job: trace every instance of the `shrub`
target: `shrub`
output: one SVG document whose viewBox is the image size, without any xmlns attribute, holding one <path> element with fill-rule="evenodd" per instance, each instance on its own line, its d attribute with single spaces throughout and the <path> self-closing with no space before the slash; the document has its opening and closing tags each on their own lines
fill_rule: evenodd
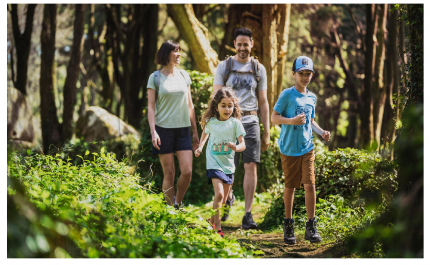
<svg viewBox="0 0 430 265">
<path fill-rule="evenodd" d="M 15 202 L 19 200 L 17 196 L 22 186 L 29 201 L 28 206 L 38 209 L 29 213 L 34 216 L 26 219 L 35 229 L 41 226 L 53 230 L 59 225 L 62 235 L 68 238 L 80 250 L 72 252 L 69 247 L 61 245 L 50 237 L 57 235 L 41 229 L 31 232 L 12 233 L 18 230 L 15 222 L 10 222 L 8 217 L 8 253 L 11 257 L 22 256 L 26 257 L 28 253 L 38 250 L 38 245 L 47 256 L 53 256 L 56 251 L 64 256 L 81 257 L 186 257 L 252 257 L 251 253 L 242 248 L 235 240 L 221 239 L 202 218 L 190 210 L 179 212 L 166 205 L 161 194 L 154 194 L 149 187 L 140 185 L 140 175 L 130 173 L 134 170 L 122 162 L 118 162 L 112 153 L 91 153 L 87 151 L 81 158 L 82 164 L 76 165 L 62 159 L 60 153 L 55 156 L 42 155 L 14 156 L 8 166 L 8 178 L 18 180 L 21 184 L 11 181 L 8 190 L 8 197 Z M 28 208 L 17 208 L 21 220 L 28 215 Z M 29 251 L 25 252 L 18 250 L 22 246 L 25 241 Z M 40 211 L 42 215 L 34 215 Z M 56 250 L 59 246 L 63 246 L 60 250 Z M 14 204 L 19 206 L 24 204 Z"/>
</svg>

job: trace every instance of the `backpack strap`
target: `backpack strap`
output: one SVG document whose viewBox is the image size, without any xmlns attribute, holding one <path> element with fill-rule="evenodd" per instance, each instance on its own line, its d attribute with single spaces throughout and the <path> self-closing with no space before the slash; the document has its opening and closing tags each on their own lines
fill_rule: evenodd
<svg viewBox="0 0 430 265">
<path fill-rule="evenodd" d="M 226 83 L 232 70 L 232 56 L 227 56 L 225 62 L 226 67 L 224 73 L 224 85 L 226 85 Z"/>
<path fill-rule="evenodd" d="M 255 79 L 257 82 L 257 86 L 255 91 L 255 95 L 257 100 L 257 105 L 259 101 L 259 95 L 258 84 L 260 80 L 259 69 L 260 71 L 259 63 L 257 58 L 251 57 L 251 66 L 253 70 L 253 74 Z"/>
<path fill-rule="evenodd" d="M 154 80 L 153 78 L 155 89 L 156 94 L 155 97 L 155 101 L 157 101 L 159 89 L 160 81 L 160 70 L 156 70 L 155 72 L 154 70 Z"/>
</svg>

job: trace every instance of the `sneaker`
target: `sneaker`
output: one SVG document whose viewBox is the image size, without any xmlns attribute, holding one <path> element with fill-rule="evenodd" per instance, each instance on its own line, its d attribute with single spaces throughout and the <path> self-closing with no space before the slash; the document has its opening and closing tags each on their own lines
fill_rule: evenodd
<svg viewBox="0 0 430 265">
<path fill-rule="evenodd" d="M 247 212 L 243 217 L 242 222 L 242 228 L 246 230 L 249 229 L 255 229 L 257 228 L 257 224 L 254 221 L 251 212 Z"/>
<path fill-rule="evenodd" d="M 222 217 L 221 216 L 221 221 L 226 221 L 229 217 L 229 213 L 230 209 L 232 206 L 235 200 L 235 197 L 233 193 L 232 195 L 232 199 L 230 200 L 226 200 L 226 207 L 224 209 L 224 213 Z"/>
<path fill-rule="evenodd" d="M 222 239 L 224 236 L 223 231 L 221 229 L 216 232 L 221 236 Z"/>
<path fill-rule="evenodd" d="M 211 218 L 210 218 L 206 220 L 212 227 L 214 231 L 215 229 L 215 224 L 211 223 Z"/>
<path fill-rule="evenodd" d="M 182 201 L 180 204 L 177 204 L 176 200 L 176 196 L 174 196 L 174 207 L 176 210 L 180 210 L 183 206 L 183 205 Z"/>
<path fill-rule="evenodd" d="M 296 244 L 296 240 L 294 232 L 295 222 L 293 218 L 289 219 L 284 218 L 284 224 L 283 228 L 284 236 L 284 242 L 287 244 Z"/>
<path fill-rule="evenodd" d="M 316 223 L 317 225 L 317 222 L 314 217 L 314 219 L 310 219 L 308 220 L 310 221 L 306 222 L 306 225 L 305 240 L 309 240 L 312 243 L 317 243 L 322 242 L 322 239 L 317 230 Z"/>
</svg>

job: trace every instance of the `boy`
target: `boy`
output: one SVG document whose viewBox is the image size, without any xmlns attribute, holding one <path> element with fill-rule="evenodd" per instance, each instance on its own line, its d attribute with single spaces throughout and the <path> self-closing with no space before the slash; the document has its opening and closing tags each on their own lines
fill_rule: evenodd
<svg viewBox="0 0 430 265">
<path fill-rule="evenodd" d="M 294 220 L 292 217 L 292 212 L 295 189 L 300 187 L 302 183 L 305 190 L 305 200 L 307 215 L 309 220 L 306 224 L 305 240 L 309 240 L 312 243 L 317 243 L 323 241 L 316 228 L 315 211 L 316 200 L 314 162 L 315 159 L 312 129 L 318 134 L 322 136 L 325 141 L 329 141 L 330 137 L 330 132 L 322 130 L 314 120 L 315 116 L 316 96 L 315 94 L 307 90 L 307 86 L 310 82 L 314 72 L 313 63 L 311 59 L 305 56 L 300 56 L 294 61 L 292 69 L 295 80 L 295 86 L 284 90 L 279 97 L 271 117 L 271 122 L 275 124 L 282 124 L 280 137 L 278 142 L 281 154 L 282 166 L 285 177 L 284 202 L 285 206 L 284 233 L 284 242 L 288 244 L 296 244 L 296 239 L 294 233 Z"/>
</svg>

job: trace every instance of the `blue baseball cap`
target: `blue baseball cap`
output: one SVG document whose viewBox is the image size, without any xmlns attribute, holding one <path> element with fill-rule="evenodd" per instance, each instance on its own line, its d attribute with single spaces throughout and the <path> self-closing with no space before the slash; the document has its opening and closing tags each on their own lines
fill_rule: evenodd
<svg viewBox="0 0 430 265">
<path fill-rule="evenodd" d="M 299 57 L 295 59 L 293 64 L 292 71 L 297 72 L 303 71 L 304 70 L 308 70 L 314 72 L 313 63 L 313 62 L 309 57 L 305 56 L 299 56 Z"/>
</svg>

